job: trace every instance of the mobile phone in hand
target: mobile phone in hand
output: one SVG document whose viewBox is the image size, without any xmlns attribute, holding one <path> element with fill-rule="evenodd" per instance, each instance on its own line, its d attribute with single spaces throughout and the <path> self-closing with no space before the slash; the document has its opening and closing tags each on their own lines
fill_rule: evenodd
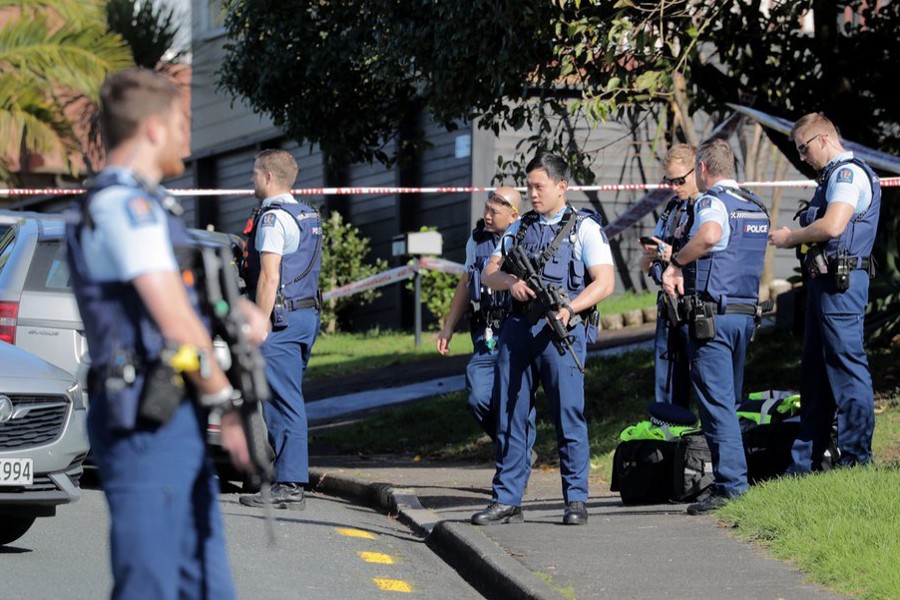
<svg viewBox="0 0 900 600">
<path fill-rule="evenodd" d="M 651 238 L 646 236 L 642 236 L 638 239 L 642 245 L 657 245 L 657 242 Z"/>
</svg>

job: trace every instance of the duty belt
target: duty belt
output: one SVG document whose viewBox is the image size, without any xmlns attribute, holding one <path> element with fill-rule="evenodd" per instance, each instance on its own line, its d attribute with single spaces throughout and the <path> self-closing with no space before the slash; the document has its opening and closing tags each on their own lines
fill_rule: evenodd
<svg viewBox="0 0 900 600">
<path fill-rule="evenodd" d="M 709 303 L 713 308 L 714 313 L 719 314 L 734 314 L 756 316 L 758 305 L 754 304 L 729 304 L 726 306 L 724 311 L 719 310 L 716 303 Z"/>
<path fill-rule="evenodd" d="M 868 255 L 864 257 L 849 257 L 850 264 L 852 269 L 859 269 L 869 271 L 870 267 L 873 264 L 871 259 Z M 831 263 L 836 259 L 833 258 L 829 260 L 829 267 L 831 267 Z"/>
<path fill-rule="evenodd" d="M 286 310 L 291 311 L 313 308 L 319 309 L 321 305 L 320 298 L 316 296 L 314 297 L 299 299 L 290 299 L 284 301 L 284 306 Z"/>
</svg>

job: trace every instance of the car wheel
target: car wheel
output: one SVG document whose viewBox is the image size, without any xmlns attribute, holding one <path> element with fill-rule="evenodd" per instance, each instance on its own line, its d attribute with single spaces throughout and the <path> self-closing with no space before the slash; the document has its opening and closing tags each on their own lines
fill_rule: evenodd
<svg viewBox="0 0 900 600">
<path fill-rule="evenodd" d="M 8 544 L 17 540 L 27 532 L 35 521 L 36 517 L 6 516 L 0 520 L 0 546 Z"/>
</svg>

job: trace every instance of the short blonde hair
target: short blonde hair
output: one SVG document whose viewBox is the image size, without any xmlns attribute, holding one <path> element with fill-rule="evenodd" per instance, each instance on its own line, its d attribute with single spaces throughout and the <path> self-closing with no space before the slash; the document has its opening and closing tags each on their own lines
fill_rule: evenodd
<svg viewBox="0 0 900 600">
<path fill-rule="evenodd" d="M 256 157 L 256 162 L 260 169 L 266 172 L 270 172 L 278 183 L 287 187 L 293 187 L 299 172 L 299 168 L 296 161 L 292 155 L 284 150 L 274 149 L 267 149 L 258 153 Z"/>
<path fill-rule="evenodd" d="M 822 113 L 809 113 L 797 120 L 790 131 L 790 138 L 796 143 L 799 132 L 803 131 L 808 133 L 821 134 L 825 134 L 839 141 L 839 135 L 836 128 L 831 120 Z M 800 140 L 802 144 L 806 140 Z"/>
<path fill-rule="evenodd" d="M 676 144 L 669 149 L 663 160 L 663 166 L 667 169 L 676 161 L 688 166 L 693 166 L 695 163 L 697 150 L 694 146 L 687 144 Z"/>
</svg>

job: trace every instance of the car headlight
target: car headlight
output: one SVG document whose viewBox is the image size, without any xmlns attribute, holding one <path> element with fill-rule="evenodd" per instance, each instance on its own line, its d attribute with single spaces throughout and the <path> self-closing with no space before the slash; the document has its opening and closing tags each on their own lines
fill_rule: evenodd
<svg viewBox="0 0 900 600">
<path fill-rule="evenodd" d="M 68 388 L 66 392 L 69 399 L 72 403 L 74 410 L 85 410 L 86 408 L 80 384 L 76 382 L 72 386 Z"/>
</svg>

